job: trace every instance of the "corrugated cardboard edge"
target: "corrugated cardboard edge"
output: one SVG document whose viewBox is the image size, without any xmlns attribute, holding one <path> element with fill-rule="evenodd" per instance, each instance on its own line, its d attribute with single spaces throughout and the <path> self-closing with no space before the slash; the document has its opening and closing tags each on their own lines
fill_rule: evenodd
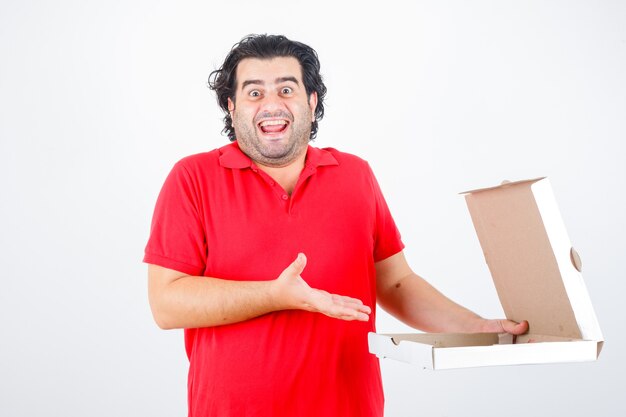
<svg viewBox="0 0 626 417">
<path fill-rule="evenodd" d="M 539 181 L 548 177 L 536 177 L 538 178 L 515 181 L 511 182 L 512 181 L 503 181 L 500 185 L 476 189 L 465 191 L 458 193 L 461 195 L 472 193 L 500 188 L 508 187 L 513 185 L 527 183 L 531 183 Z"/>
</svg>

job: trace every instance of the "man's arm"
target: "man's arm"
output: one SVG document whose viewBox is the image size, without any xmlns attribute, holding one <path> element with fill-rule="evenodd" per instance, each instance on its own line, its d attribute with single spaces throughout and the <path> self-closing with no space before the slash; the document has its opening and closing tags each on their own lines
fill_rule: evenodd
<svg viewBox="0 0 626 417">
<path fill-rule="evenodd" d="M 412 271 L 405 258 L 403 251 L 386 259 L 376 263 L 377 283 L 377 301 L 384 309 L 405 323 L 417 329 L 433 332 L 468 333 L 490 332 L 495 333 L 505 332 L 513 334 L 524 334 L 528 329 L 528 322 L 517 323 L 506 319 L 496 320 L 484 319 L 471 311 L 453 302 Z"/>
<path fill-rule="evenodd" d="M 371 310 L 359 300 L 349 297 L 332 294 L 311 288 L 300 276 L 306 265 L 306 257 L 300 253 L 295 261 L 284 270 L 277 279 L 266 281 L 236 281 L 207 277 L 190 276 L 174 270 L 154 265 L 149 265 L 148 276 L 148 292 L 151 307 L 155 321 L 162 329 L 208 327 L 245 321 L 261 315 L 280 310 L 298 309 L 321 313 L 338 319 L 368 321 Z"/>
</svg>

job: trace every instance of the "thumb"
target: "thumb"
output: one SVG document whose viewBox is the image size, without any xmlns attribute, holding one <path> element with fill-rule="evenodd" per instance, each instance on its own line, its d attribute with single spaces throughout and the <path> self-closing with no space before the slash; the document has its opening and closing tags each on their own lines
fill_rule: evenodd
<svg viewBox="0 0 626 417">
<path fill-rule="evenodd" d="M 307 260 L 306 256 L 302 253 L 299 253 L 295 260 L 289 265 L 285 271 L 288 275 L 297 276 L 301 274 L 306 266 Z"/>
<path fill-rule="evenodd" d="M 526 333 L 529 329 L 529 323 L 525 320 L 518 323 L 510 320 L 499 320 L 503 330 L 508 333 L 514 335 L 520 335 Z"/>
</svg>

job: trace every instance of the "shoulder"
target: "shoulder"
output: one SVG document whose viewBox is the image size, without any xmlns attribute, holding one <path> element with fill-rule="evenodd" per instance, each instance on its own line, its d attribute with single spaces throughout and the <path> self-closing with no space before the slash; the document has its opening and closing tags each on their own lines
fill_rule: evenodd
<svg viewBox="0 0 626 417">
<path fill-rule="evenodd" d="M 220 153 L 220 149 L 215 149 L 211 151 L 194 154 L 184 157 L 175 163 L 174 168 L 177 169 L 182 169 L 190 171 L 204 170 L 216 165 L 218 165 Z"/>
<path fill-rule="evenodd" d="M 171 169 L 166 179 L 166 183 L 177 184 L 177 187 L 189 188 L 190 187 L 194 188 L 199 184 L 206 182 L 210 178 L 215 177 L 219 166 L 220 148 L 206 152 L 198 153 L 183 157 L 176 162 Z"/>
</svg>

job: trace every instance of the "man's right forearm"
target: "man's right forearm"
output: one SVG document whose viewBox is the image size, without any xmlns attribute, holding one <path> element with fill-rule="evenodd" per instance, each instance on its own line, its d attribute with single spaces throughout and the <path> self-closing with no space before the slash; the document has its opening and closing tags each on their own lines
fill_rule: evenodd
<svg viewBox="0 0 626 417">
<path fill-rule="evenodd" d="M 272 281 L 233 281 L 207 277 L 181 276 L 174 279 L 168 279 L 157 275 L 172 273 L 168 270 L 150 265 L 150 279 L 149 292 L 151 308 L 156 322 L 162 329 L 207 327 L 234 323 L 250 319 L 283 308 L 272 295 Z"/>
<path fill-rule="evenodd" d="M 370 307 L 364 305 L 360 300 L 311 288 L 300 276 L 306 265 L 306 255 L 301 254 L 275 279 L 267 281 L 236 281 L 207 277 L 199 277 L 189 276 L 177 271 L 154 265 L 149 265 L 149 297 L 153 315 L 159 327 L 166 329 L 208 327 L 235 323 L 247 320 L 275 311 L 290 309 L 297 309 L 320 313 L 337 319 L 367 321 L 371 312 Z"/>
</svg>

